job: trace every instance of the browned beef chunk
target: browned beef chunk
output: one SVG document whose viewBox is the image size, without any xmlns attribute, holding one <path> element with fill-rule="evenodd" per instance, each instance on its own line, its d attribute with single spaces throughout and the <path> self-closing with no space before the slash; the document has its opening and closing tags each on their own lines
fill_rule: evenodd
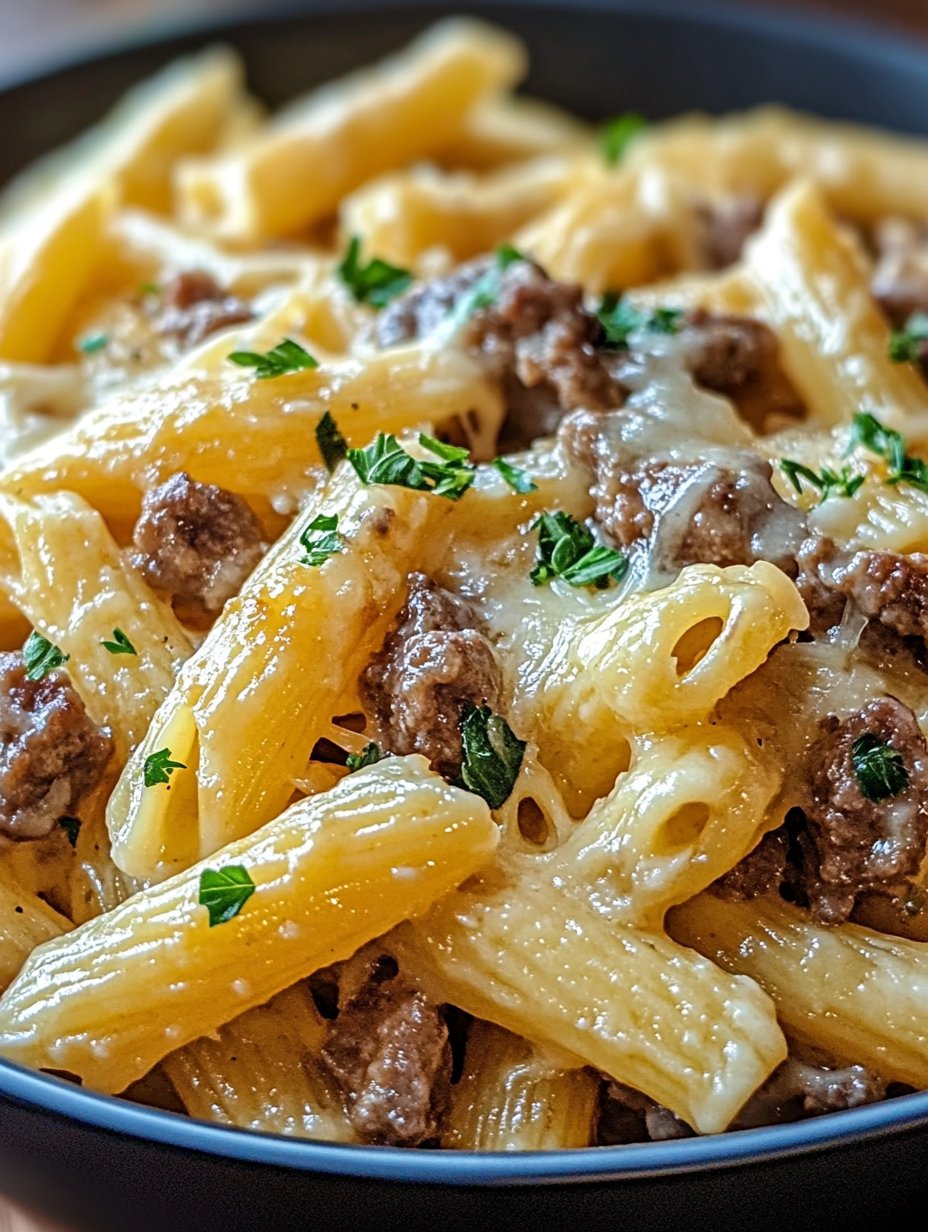
<svg viewBox="0 0 928 1232">
<path fill-rule="evenodd" d="M 184 348 L 190 348 L 200 343 L 213 332 L 253 319 L 254 313 L 248 302 L 226 293 L 207 272 L 190 271 L 178 275 L 165 284 L 161 291 L 155 323 L 159 333 L 177 338 Z"/>
<path fill-rule="evenodd" d="M 364 1142 L 397 1146 L 414 1146 L 435 1137 L 449 1098 L 451 1057 L 447 1028 L 440 1008 L 430 1002 L 423 992 L 407 981 L 389 958 L 372 965 L 370 975 L 340 1008 L 337 1016 L 329 1025 L 322 1056 L 345 1094 L 352 1126 Z"/>
<path fill-rule="evenodd" d="M 897 893 L 918 870 L 928 847 L 928 749 L 912 711 L 893 698 L 886 697 L 869 702 L 862 710 L 841 722 L 833 718 L 810 751 L 810 775 L 800 884 L 816 917 L 828 924 L 843 922 L 850 916 L 858 896 L 867 890 Z M 908 786 L 899 793 L 875 802 L 863 794 L 852 761 L 852 746 L 863 734 L 871 734 L 900 754 L 908 776 Z"/>
<path fill-rule="evenodd" d="M 800 589 L 813 617 L 813 627 L 819 630 L 839 622 L 847 598 L 866 616 L 879 621 L 900 636 L 928 639 L 928 555 L 917 553 L 866 552 L 841 553 L 828 538 L 818 537 L 806 541 L 800 553 Z"/>
<path fill-rule="evenodd" d="M 734 900 L 750 900 L 780 887 L 786 874 L 788 851 L 788 838 L 783 828 L 766 833 L 758 845 L 733 868 L 714 883 L 713 889 L 722 897 Z"/>
<path fill-rule="evenodd" d="M 886 1098 L 887 1084 L 860 1065 L 843 1066 L 802 1060 L 791 1056 L 784 1061 L 750 1099 L 733 1124 L 733 1129 L 743 1129 L 798 1120 L 868 1104 Z"/>
<path fill-rule="evenodd" d="M 198 482 L 182 471 L 146 494 L 134 533 L 135 564 L 154 588 L 181 602 L 217 612 L 241 587 L 266 550 L 260 524 L 243 498 L 217 486 Z"/>
<path fill-rule="evenodd" d="M 663 567 L 681 567 L 695 563 L 711 563 L 723 566 L 769 560 L 792 575 L 796 574 L 794 555 L 803 541 L 806 525 L 803 515 L 781 499 L 772 486 L 770 465 L 749 451 L 732 451 L 724 466 L 713 462 L 671 463 L 650 459 L 624 464 L 618 458 L 609 430 L 609 417 L 578 413 L 565 420 L 559 436 L 570 458 L 591 469 L 595 518 L 608 536 L 625 548 L 648 537 L 653 558 Z"/>
<path fill-rule="evenodd" d="M 408 600 L 396 628 L 362 678 L 362 697 L 378 724 L 388 750 L 398 754 L 420 753 L 429 759 L 434 769 L 447 778 L 456 778 L 461 766 L 460 722 L 468 706 L 485 705 L 498 709 L 501 689 L 501 673 L 488 640 L 473 627 L 478 619 L 466 602 L 444 590 L 423 574 L 410 575 Z"/>
<path fill-rule="evenodd" d="M 686 348 L 687 365 L 695 381 L 705 388 L 723 395 L 735 403 L 742 418 L 758 431 L 768 430 L 780 420 L 802 418 L 805 413 L 804 404 L 781 366 L 778 340 L 772 330 L 763 323 L 750 317 L 712 314 L 701 309 L 689 314 L 681 336 Z"/>
<path fill-rule="evenodd" d="M 462 326 L 464 343 L 486 358 L 489 369 L 502 382 L 509 412 L 503 432 L 504 448 L 516 448 L 554 431 L 564 411 L 578 407 L 601 409 L 619 406 L 626 394 L 614 375 L 615 357 L 599 347 L 602 331 L 596 316 L 585 309 L 581 287 L 555 282 L 531 261 L 517 260 L 498 272 L 493 261 L 482 259 L 463 266 L 450 275 L 421 284 L 393 302 L 379 317 L 378 340 L 385 347 L 425 335 L 439 327 L 483 278 L 499 279 L 491 303 L 476 307 Z"/>
<path fill-rule="evenodd" d="M 764 214 L 764 202 L 755 196 L 746 196 L 726 203 L 704 203 L 697 207 L 696 214 L 698 252 L 701 264 L 705 269 L 718 270 L 730 266 L 740 259 L 744 245 L 749 237 L 761 226 Z"/>
<path fill-rule="evenodd" d="M 597 1138 L 598 1145 L 616 1145 L 645 1141 L 663 1141 L 693 1136 L 693 1130 L 670 1110 L 629 1086 L 610 1080 L 603 1089 Z"/>
<path fill-rule="evenodd" d="M 50 833 L 59 819 L 75 810 L 83 795 L 99 781 L 114 748 L 109 736 L 97 729 L 86 713 L 84 705 L 63 674 L 54 673 L 39 681 L 28 681 L 20 654 L 0 653 L 0 832 L 15 839 L 39 838 Z"/>
</svg>

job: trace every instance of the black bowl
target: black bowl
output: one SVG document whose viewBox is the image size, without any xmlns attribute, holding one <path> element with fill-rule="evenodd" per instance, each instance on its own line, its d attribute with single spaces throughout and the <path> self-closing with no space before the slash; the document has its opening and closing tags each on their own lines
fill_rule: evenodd
<svg viewBox="0 0 928 1232">
<path fill-rule="evenodd" d="M 867 1220 L 921 1211 L 928 1154 L 928 1092 L 797 1124 L 680 1142 L 525 1155 L 413 1152 L 310 1143 L 228 1130 L 81 1091 L 66 1083 L 0 1062 L 0 1189 L 87 1232 L 260 1232 L 381 1228 L 550 1228 L 560 1221 L 588 1227 L 668 1229 L 680 1224 L 758 1229 L 860 1227 Z M 633 107 L 655 117 L 695 107 L 716 111 L 775 100 L 827 114 L 911 131 L 928 112 L 928 51 L 867 30 L 777 16 L 631 0 L 527 1 L 467 6 L 516 30 L 532 52 L 531 90 L 594 118 Z M 92 61 L 58 69 L 0 92 L 0 179 L 91 123 L 132 83 L 178 54 L 218 38 L 235 45 L 245 56 L 255 90 L 271 104 L 398 46 L 447 6 L 423 1 L 392 6 L 372 0 L 330 0 L 275 17 L 178 33 L 164 40 L 107 52 Z"/>
</svg>

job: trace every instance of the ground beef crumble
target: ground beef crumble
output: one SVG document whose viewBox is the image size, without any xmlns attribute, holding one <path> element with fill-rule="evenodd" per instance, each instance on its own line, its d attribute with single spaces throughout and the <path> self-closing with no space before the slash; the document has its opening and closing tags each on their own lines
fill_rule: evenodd
<svg viewBox="0 0 928 1232">
<path fill-rule="evenodd" d="M 461 720 L 469 706 L 488 705 L 494 710 L 499 708 L 502 678 L 492 647 L 477 627 L 478 619 L 468 603 L 438 586 L 424 574 L 414 572 L 409 579 L 408 599 L 396 626 L 380 653 L 361 676 L 362 698 L 378 724 L 386 749 L 397 754 L 419 753 L 427 757 L 435 770 L 446 778 L 455 779 L 461 770 Z"/>
<path fill-rule="evenodd" d="M 61 817 L 73 813 L 84 794 L 99 782 L 113 751 L 112 740 L 92 723 L 81 700 L 62 672 L 53 673 L 38 681 L 27 680 L 21 654 L 3 652 L 0 656 L 0 832 L 14 839 L 40 838 L 50 833 Z"/>
<path fill-rule="evenodd" d="M 267 549 L 261 526 L 246 502 L 239 496 L 217 486 L 198 482 L 182 471 L 146 493 L 134 534 L 134 563 L 154 589 L 178 601 L 216 613 L 238 591 Z"/>
<path fill-rule="evenodd" d="M 218 285 L 211 275 L 203 271 L 195 270 L 179 274 L 167 281 L 158 293 L 154 324 L 158 333 L 177 339 L 185 350 L 196 346 L 212 333 L 253 319 L 254 312 L 249 302 L 229 294 Z"/>
<path fill-rule="evenodd" d="M 346 1097 L 351 1124 L 364 1142 L 397 1146 L 417 1146 L 437 1136 L 441 1117 L 449 1103 L 452 1056 L 443 1012 L 420 989 L 406 979 L 392 959 L 385 956 L 371 963 L 367 977 L 340 1007 L 337 1016 L 329 1023 L 322 1056 Z"/>
</svg>

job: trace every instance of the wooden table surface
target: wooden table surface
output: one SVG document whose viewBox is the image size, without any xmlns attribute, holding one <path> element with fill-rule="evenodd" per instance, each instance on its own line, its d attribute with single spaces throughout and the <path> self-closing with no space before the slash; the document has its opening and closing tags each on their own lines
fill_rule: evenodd
<svg viewBox="0 0 928 1232">
<path fill-rule="evenodd" d="M 272 5 L 261 0 L 0 0 L 0 77 L 13 73 L 20 75 L 47 61 L 92 47 L 104 38 L 116 39 L 181 20 L 187 23 L 201 14 L 241 13 Z M 764 0 L 763 7 L 861 18 L 928 37 L 928 0 L 858 0 Z M 67 1232 L 10 1206 L 0 1199 L 0 1232 Z M 734 7 L 751 7 L 755 0 L 727 0 Z"/>
</svg>

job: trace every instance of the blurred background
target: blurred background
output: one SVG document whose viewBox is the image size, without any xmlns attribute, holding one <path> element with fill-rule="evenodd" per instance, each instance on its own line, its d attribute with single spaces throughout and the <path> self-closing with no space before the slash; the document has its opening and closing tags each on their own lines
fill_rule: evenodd
<svg viewBox="0 0 928 1232">
<path fill-rule="evenodd" d="M 18 77 L 46 61 L 77 54 L 96 45 L 104 38 L 119 39 L 140 31 L 168 28 L 180 21 L 188 23 L 201 15 L 217 17 L 227 14 L 254 13 L 285 6 L 272 0 L 0 0 L 0 78 Z M 928 0 L 763 0 L 763 7 L 863 18 L 901 29 L 920 32 L 928 39 Z M 715 0 L 736 8 L 759 7 L 755 0 Z M 294 0 L 289 0 L 286 7 L 301 8 Z M 467 0 L 461 0 L 460 11 L 467 11 Z"/>
</svg>

